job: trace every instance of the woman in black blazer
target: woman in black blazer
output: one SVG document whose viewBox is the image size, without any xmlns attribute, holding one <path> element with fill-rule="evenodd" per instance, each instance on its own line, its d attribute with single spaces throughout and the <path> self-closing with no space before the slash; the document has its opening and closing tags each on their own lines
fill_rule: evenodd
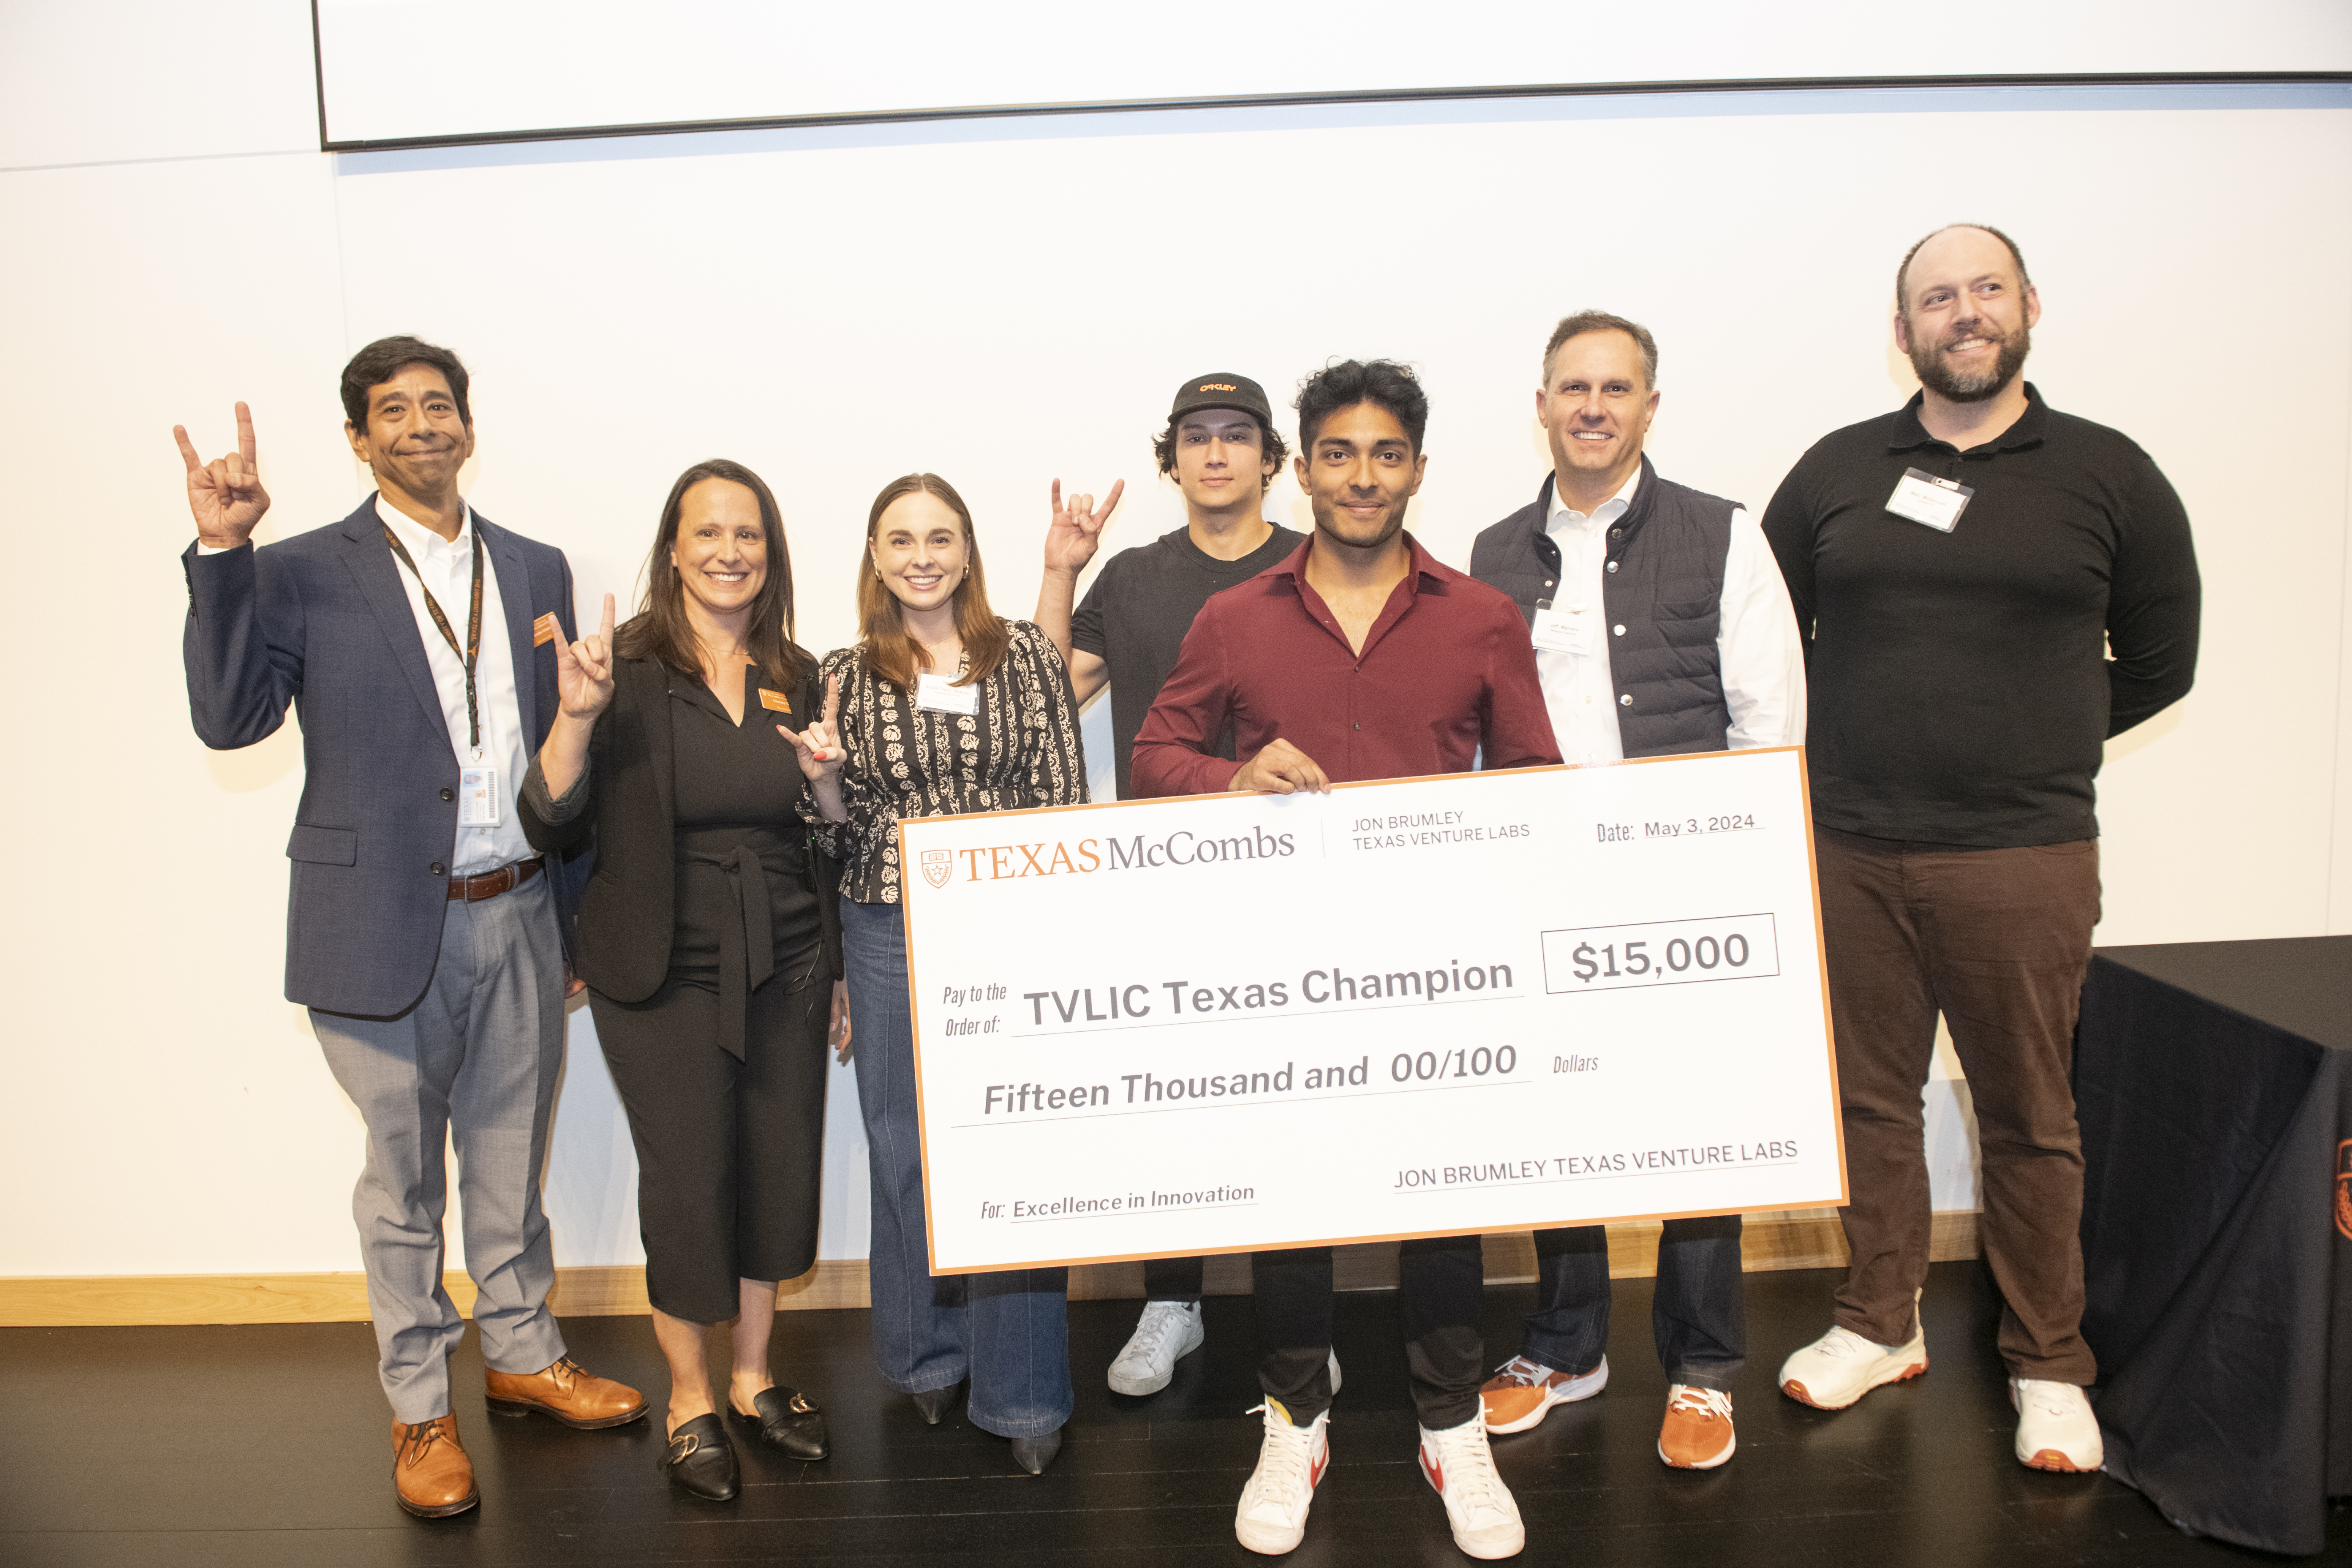
<svg viewBox="0 0 2352 1568">
<path fill-rule="evenodd" d="M 810 842 L 797 805 L 808 785 L 775 721 L 807 722 L 816 662 L 791 640 L 793 597 L 787 546 L 773 495 L 748 468 L 719 459 L 692 467 L 675 484 L 662 513 L 639 613 L 613 634 L 614 600 L 606 595 L 601 635 L 558 646 L 561 711 L 522 784 L 520 816 L 531 845 L 554 854 L 595 836 L 598 860 L 578 915 L 574 963 L 630 1125 L 639 1165 L 639 1207 L 655 1330 L 672 1373 L 665 1470 L 689 1493 L 719 1501 L 738 1494 L 737 1467 L 705 1365 L 709 1328 L 733 1322 L 729 1410 L 769 1445 L 800 1459 L 822 1459 L 829 1449 L 824 1417 L 808 1395 L 773 1384 L 768 1352 L 778 1282 L 806 1272 L 816 1247 L 827 1034 L 846 1044 L 838 913 L 828 893 L 837 878 Z"/>
</svg>

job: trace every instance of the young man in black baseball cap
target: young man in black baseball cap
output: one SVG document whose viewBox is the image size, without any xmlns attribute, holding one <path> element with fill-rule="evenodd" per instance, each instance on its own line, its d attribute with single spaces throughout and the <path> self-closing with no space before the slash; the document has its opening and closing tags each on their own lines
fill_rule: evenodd
<svg viewBox="0 0 2352 1568">
<path fill-rule="evenodd" d="M 1098 510 L 1090 495 L 1064 498 L 1055 480 L 1044 579 L 1034 619 L 1060 647 L 1081 703 L 1109 684 L 1118 795 L 1130 797 L 1130 752 L 1136 734 L 1178 658 L 1186 633 L 1209 596 L 1284 562 L 1305 537 L 1265 520 L 1263 497 L 1288 455 L 1260 384 L 1245 376 L 1219 372 L 1190 378 L 1176 392 L 1167 426 L 1153 441 L 1160 472 L 1172 479 L 1186 501 L 1186 526 L 1111 557 L 1073 614 L 1076 581 L 1095 554 L 1122 488 L 1116 485 Z M 1108 1370 L 1108 1384 L 1117 1393 L 1149 1395 L 1170 1383 L 1175 1362 L 1202 1343 L 1201 1258 L 1156 1259 L 1146 1265 L 1146 1306 L 1136 1331 Z M 1219 754 L 1234 756 L 1229 730 Z"/>
</svg>

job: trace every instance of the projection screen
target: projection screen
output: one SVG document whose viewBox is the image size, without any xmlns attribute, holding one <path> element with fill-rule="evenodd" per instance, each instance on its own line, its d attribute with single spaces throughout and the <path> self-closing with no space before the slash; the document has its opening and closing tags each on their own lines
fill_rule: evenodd
<svg viewBox="0 0 2352 1568">
<path fill-rule="evenodd" d="M 1361 0 L 1344 10 L 1303 0 L 1265 0 L 1237 9 L 1101 5 L 1100 0 L 908 0 L 886 7 L 768 0 L 313 0 L 323 147 L 337 150 L 682 129 L 1095 109 L 1748 85 L 2314 77 L 2352 69 L 2352 7 L 2338 0 L 2246 0 L 2222 16 L 2194 0 L 2053 0 L 2001 26 L 1951 25 L 1864 0 L 1818 0 L 1798 15 L 1748 0 L 1685 0 L 1600 10 L 1526 0 Z"/>
</svg>

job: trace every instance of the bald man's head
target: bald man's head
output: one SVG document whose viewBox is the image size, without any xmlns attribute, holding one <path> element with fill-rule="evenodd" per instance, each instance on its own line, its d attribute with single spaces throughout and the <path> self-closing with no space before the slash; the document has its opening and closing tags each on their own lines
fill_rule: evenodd
<svg viewBox="0 0 2352 1568">
<path fill-rule="evenodd" d="M 1907 314 L 1911 304 L 1906 293 L 1908 276 L 1914 260 L 1930 242 L 1957 230 L 1974 230 L 1991 237 L 2005 247 L 2015 269 L 2017 287 L 2021 292 L 2032 287 L 2020 249 L 2014 241 L 2001 230 L 1990 225 L 1964 223 L 1945 226 L 1916 241 L 1906 252 L 1898 268 L 1895 295 L 1898 310 Z"/>
<path fill-rule="evenodd" d="M 1897 311 L 1894 323 L 1896 339 L 1927 392 L 1956 403 L 1983 402 L 2000 396 L 2018 377 L 2031 348 L 2031 329 L 2038 319 L 2038 301 L 2014 243 L 1998 230 L 1977 225 L 1954 225 L 1935 232 L 1913 247 L 1898 271 Z"/>
</svg>

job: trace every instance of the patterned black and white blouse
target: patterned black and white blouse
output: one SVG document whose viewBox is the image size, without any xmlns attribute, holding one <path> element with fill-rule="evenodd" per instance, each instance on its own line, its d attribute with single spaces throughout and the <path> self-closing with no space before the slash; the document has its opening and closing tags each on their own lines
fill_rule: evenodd
<svg viewBox="0 0 2352 1568">
<path fill-rule="evenodd" d="M 844 868 L 841 892 L 861 903 L 898 903 L 901 895 L 897 822 L 905 818 L 1085 803 L 1088 798 L 1078 713 L 1065 665 L 1052 640 L 1033 623 L 1013 621 L 1011 647 L 997 669 L 979 684 L 978 711 L 972 716 L 919 710 L 913 693 L 866 670 L 855 647 L 835 650 L 823 658 L 814 686 L 820 694 L 833 676 L 840 679 L 839 730 L 845 754 L 840 782 L 847 821 L 829 824 L 817 815 L 813 795 L 803 794 L 799 807 L 817 845 Z"/>
</svg>

